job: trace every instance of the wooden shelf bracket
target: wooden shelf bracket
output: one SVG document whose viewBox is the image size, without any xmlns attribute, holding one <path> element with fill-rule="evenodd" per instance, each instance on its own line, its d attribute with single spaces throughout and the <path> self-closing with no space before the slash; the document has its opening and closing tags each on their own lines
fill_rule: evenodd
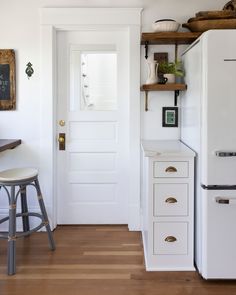
<svg viewBox="0 0 236 295">
<path fill-rule="evenodd" d="M 174 106 L 177 106 L 178 98 L 179 94 L 179 90 L 175 90 L 174 93 Z"/>
<path fill-rule="evenodd" d="M 180 93 L 179 90 L 175 90 L 174 93 L 174 106 L 177 106 L 178 102 L 178 98 Z M 145 111 L 148 111 L 148 91 L 145 91 Z"/>
<path fill-rule="evenodd" d="M 145 111 L 148 111 L 148 91 L 145 91 Z"/>
<path fill-rule="evenodd" d="M 148 49 L 149 41 L 145 41 L 145 59 L 149 58 L 148 57 Z"/>
<path fill-rule="evenodd" d="M 141 88 L 141 92 L 142 90 L 145 94 L 145 111 L 148 111 L 148 92 L 153 91 L 174 91 L 174 106 L 177 106 L 178 102 L 178 98 L 180 93 L 180 91 L 184 91 L 187 89 L 187 85 L 182 83 L 172 83 L 168 84 L 158 84 L 142 85 Z"/>
</svg>

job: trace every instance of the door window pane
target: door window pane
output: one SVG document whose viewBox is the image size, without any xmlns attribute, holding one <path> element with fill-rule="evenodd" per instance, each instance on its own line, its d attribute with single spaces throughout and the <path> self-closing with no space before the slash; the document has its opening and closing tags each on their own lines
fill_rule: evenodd
<svg viewBox="0 0 236 295">
<path fill-rule="evenodd" d="M 90 110 L 94 111 L 105 110 L 117 110 L 117 54 L 114 52 L 81 52 L 81 95 L 80 106 L 81 110 Z"/>
</svg>

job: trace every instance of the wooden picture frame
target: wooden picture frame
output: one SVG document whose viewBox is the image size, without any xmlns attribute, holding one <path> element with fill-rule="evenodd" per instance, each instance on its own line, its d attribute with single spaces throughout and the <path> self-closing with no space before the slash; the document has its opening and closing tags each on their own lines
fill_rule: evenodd
<svg viewBox="0 0 236 295">
<path fill-rule="evenodd" d="M 163 107 L 162 112 L 162 127 L 178 127 L 178 107 Z"/>
<path fill-rule="evenodd" d="M 162 62 L 168 62 L 168 52 L 156 52 L 158 53 L 154 53 L 154 61 L 155 59 L 158 63 L 159 65 Z M 161 79 L 163 78 L 163 74 L 160 70 L 158 66 L 158 78 Z"/>
<path fill-rule="evenodd" d="M 0 110 L 15 110 L 16 108 L 16 94 L 15 63 L 15 54 L 14 50 L 10 49 L 0 49 Z"/>
</svg>

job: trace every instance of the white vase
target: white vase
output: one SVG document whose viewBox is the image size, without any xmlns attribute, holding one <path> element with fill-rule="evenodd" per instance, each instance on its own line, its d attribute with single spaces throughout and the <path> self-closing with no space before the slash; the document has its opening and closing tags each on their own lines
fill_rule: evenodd
<svg viewBox="0 0 236 295">
<path fill-rule="evenodd" d="M 173 74 L 164 74 L 163 76 L 168 79 L 166 83 L 175 83 L 175 75 Z"/>
<path fill-rule="evenodd" d="M 156 84 L 158 81 L 158 76 L 157 72 L 158 68 L 158 64 L 157 61 L 152 60 L 147 62 L 148 66 L 148 79 L 146 80 L 146 84 Z"/>
</svg>

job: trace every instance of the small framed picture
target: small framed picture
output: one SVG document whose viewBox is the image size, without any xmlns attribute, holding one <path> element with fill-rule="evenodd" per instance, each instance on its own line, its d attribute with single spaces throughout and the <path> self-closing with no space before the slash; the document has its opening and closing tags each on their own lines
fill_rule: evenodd
<svg viewBox="0 0 236 295">
<path fill-rule="evenodd" d="M 15 53 L 13 49 L 0 49 L 0 110 L 14 110 L 16 107 L 16 94 L 15 63 Z"/>
<path fill-rule="evenodd" d="M 163 107 L 162 112 L 162 127 L 178 127 L 178 107 Z"/>
</svg>

